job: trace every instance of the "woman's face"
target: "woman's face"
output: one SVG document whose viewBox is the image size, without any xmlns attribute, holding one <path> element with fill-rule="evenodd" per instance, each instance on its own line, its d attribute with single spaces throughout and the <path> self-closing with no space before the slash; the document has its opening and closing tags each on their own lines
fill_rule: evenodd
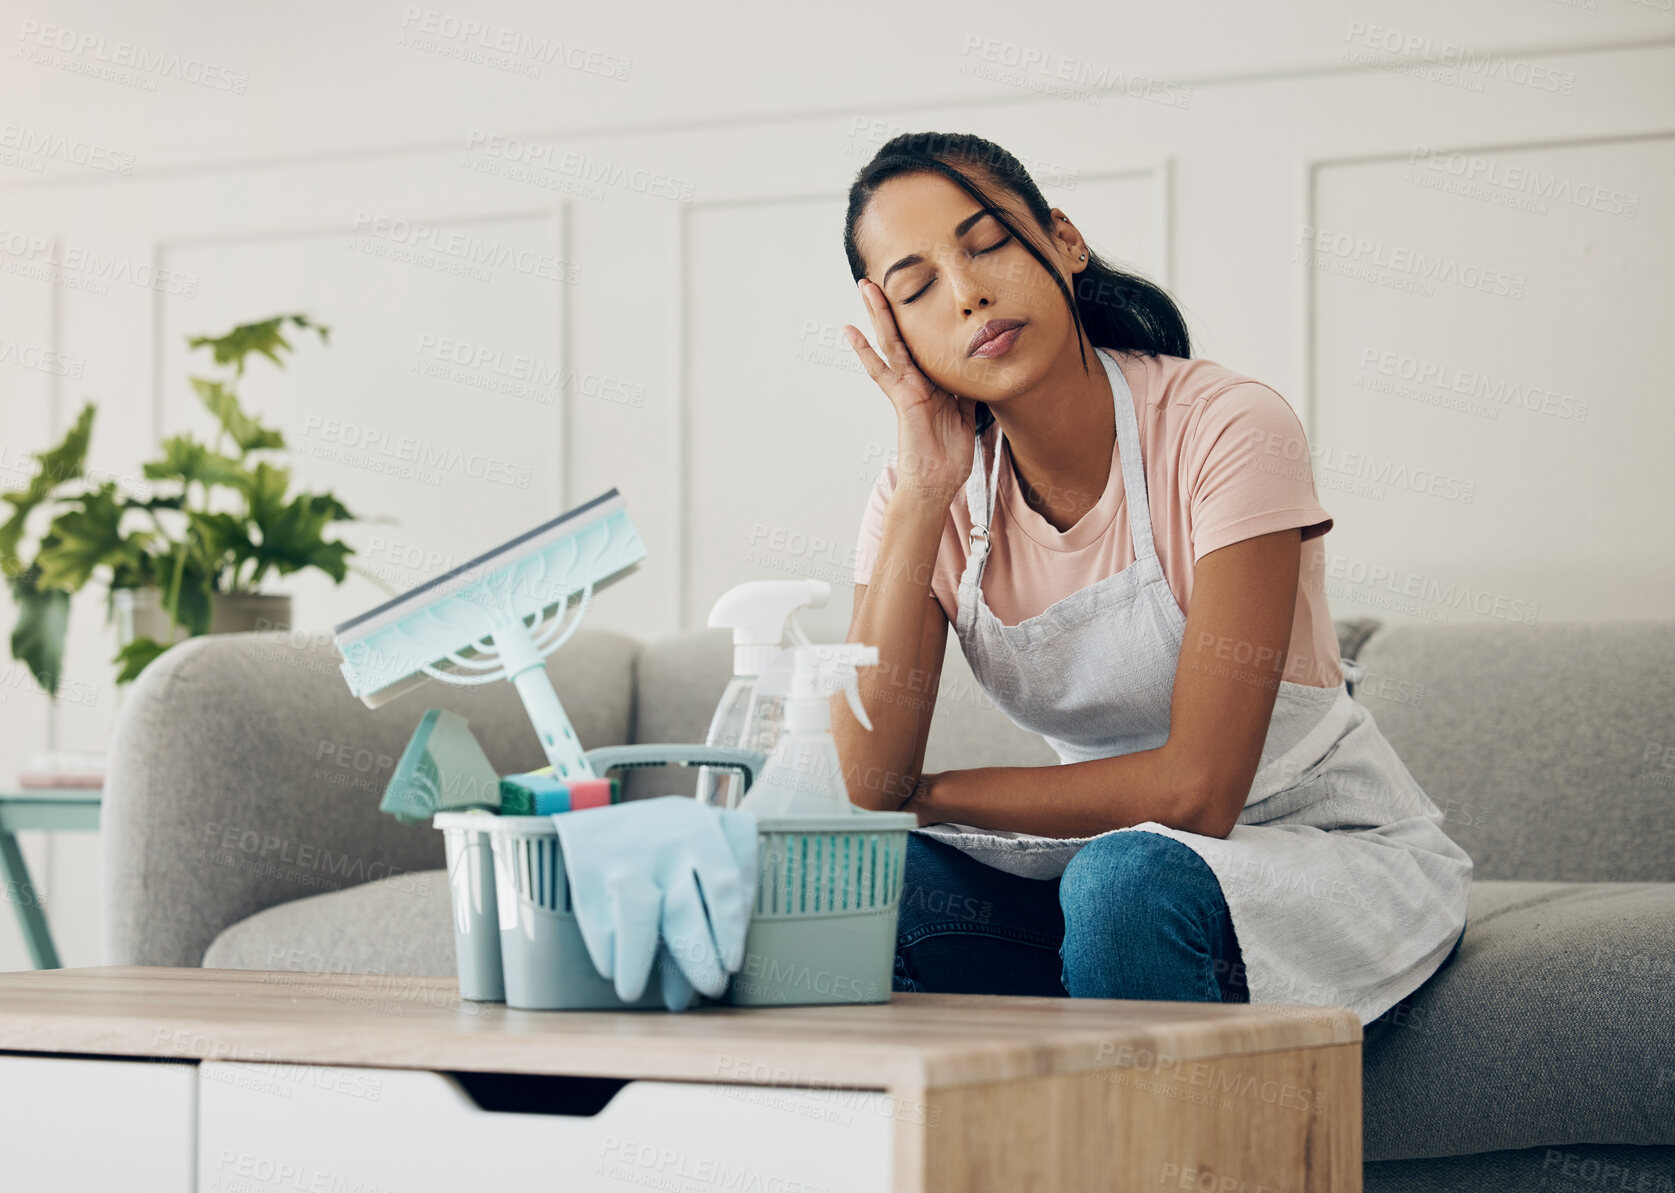
<svg viewBox="0 0 1675 1193">
<path fill-rule="evenodd" d="M 866 276 L 881 287 L 901 335 L 919 369 L 940 388 L 961 397 L 990 402 L 1026 392 L 1042 381 L 1075 341 L 1076 328 L 1059 288 L 1037 260 L 963 189 L 939 173 L 923 173 L 894 177 L 878 189 L 857 223 L 856 242 L 866 266 Z M 1054 208 L 1054 233 L 1043 247 L 1071 286 L 1084 248 L 1073 226 Z M 1014 226 L 1035 231 L 1035 220 L 1015 196 L 979 173 L 976 181 L 1000 203 Z M 1016 327 L 974 350 L 973 339 L 991 320 Z"/>
</svg>

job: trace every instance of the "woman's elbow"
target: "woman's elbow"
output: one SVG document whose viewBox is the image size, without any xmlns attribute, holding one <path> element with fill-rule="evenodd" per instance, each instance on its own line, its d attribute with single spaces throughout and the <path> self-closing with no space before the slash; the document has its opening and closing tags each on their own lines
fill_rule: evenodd
<svg viewBox="0 0 1675 1193">
<path fill-rule="evenodd" d="M 1180 796 L 1175 827 L 1204 836 L 1226 838 L 1236 825 L 1248 788 L 1243 793 L 1226 781 L 1209 778 L 1203 778 L 1184 785 Z"/>
</svg>

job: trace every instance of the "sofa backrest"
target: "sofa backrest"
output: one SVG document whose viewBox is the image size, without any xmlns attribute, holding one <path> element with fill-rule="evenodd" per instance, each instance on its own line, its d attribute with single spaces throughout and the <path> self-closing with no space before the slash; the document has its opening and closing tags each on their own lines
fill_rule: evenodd
<svg viewBox="0 0 1675 1193">
<path fill-rule="evenodd" d="M 1420 784 L 1445 813 L 1447 830 L 1474 860 L 1474 878 L 1567 881 L 1675 881 L 1675 620 L 1553 623 L 1545 625 L 1381 626 L 1361 646 L 1356 657 L 1369 671 L 1355 692 Z"/>
<path fill-rule="evenodd" d="M 1555 624 L 1546 626 L 1391 626 L 1364 619 L 1335 622 L 1342 651 L 1369 669 L 1355 692 L 1425 790 L 1445 813 L 1444 829 L 1473 857 L 1476 878 L 1593 881 L 1675 881 L 1675 621 Z M 647 643 L 636 656 L 634 741 L 702 741 L 731 669 L 730 631 L 706 629 Z M 1056 757 L 1040 736 L 1017 727 L 987 699 L 951 635 L 925 762 L 928 771 L 987 766 L 1054 764 Z M 624 786 L 632 797 L 694 790 L 695 771 L 688 769 L 630 771 Z"/>
<path fill-rule="evenodd" d="M 431 682 L 372 711 L 352 696 L 340 672 L 341 655 L 320 635 L 271 632 L 206 635 L 180 643 L 148 666 L 124 697 L 111 744 L 102 816 L 104 922 L 103 959 L 106 964 L 196 966 L 219 931 L 269 906 L 391 875 L 443 866 L 443 835 L 426 824 L 404 825 L 377 809 L 384 789 L 426 708 L 440 707 L 465 716 L 492 764 L 502 775 L 546 765 L 541 744 L 511 683 L 464 687 Z M 547 670 L 581 740 L 590 748 L 622 744 L 630 739 L 632 661 L 641 644 L 630 636 L 584 627 L 547 661 Z"/>
<path fill-rule="evenodd" d="M 733 660 L 731 629 L 703 629 L 646 643 L 636 658 L 633 738 L 637 742 L 701 742 L 730 677 Z M 988 699 L 967 666 L 954 635 L 950 635 L 925 761 L 926 771 L 1006 765 L 1042 765 L 1056 763 L 1056 756 L 1039 735 L 1018 727 Z M 695 790 L 696 772 L 692 767 L 631 770 L 624 784 L 625 794 L 634 798 L 673 793 L 690 794 Z"/>
</svg>

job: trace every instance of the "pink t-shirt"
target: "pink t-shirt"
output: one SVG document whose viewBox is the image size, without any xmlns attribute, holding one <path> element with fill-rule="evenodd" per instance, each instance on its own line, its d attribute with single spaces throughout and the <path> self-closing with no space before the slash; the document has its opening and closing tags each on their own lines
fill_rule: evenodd
<svg viewBox="0 0 1675 1193">
<path fill-rule="evenodd" d="M 1305 434 L 1296 413 L 1277 391 L 1210 361 L 1161 355 L 1114 353 L 1132 392 L 1139 428 L 1155 543 L 1166 579 L 1184 614 L 1189 605 L 1196 561 L 1207 553 L 1241 540 L 1289 528 L 1303 528 L 1300 584 L 1284 678 L 1295 683 L 1332 688 L 1342 680 L 1337 640 L 1324 588 L 1324 536 L 1333 520 L 1318 501 Z M 982 582 L 983 597 L 1002 624 L 1016 625 L 1069 595 L 1129 566 L 1135 559 L 1118 450 L 1114 445 L 1108 481 L 1097 503 L 1063 534 L 1025 502 L 1007 447 L 1003 445 L 990 551 Z M 930 586 L 952 625 L 956 618 L 958 584 L 966 563 L 971 521 L 963 489 L 950 504 Z M 859 530 L 853 579 L 868 584 L 876 561 L 885 514 L 897 480 L 895 465 L 888 465 L 875 483 Z M 997 426 L 986 431 L 986 452 L 991 457 Z"/>
</svg>

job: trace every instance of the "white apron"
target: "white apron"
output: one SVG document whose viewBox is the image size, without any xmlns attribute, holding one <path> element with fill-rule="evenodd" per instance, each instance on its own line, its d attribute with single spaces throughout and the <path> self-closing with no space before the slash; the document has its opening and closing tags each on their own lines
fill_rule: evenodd
<svg viewBox="0 0 1675 1193">
<path fill-rule="evenodd" d="M 1347 1006 L 1367 1024 L 1417 988 L 1441 965 L 1464 928 L 1472 861 L 1442 830 L 1442 816 L 1343 682 L 1330 689 L 1281 681 L 1256 777 L 1236 825 L 1225 840 L 1148 821 L 1114 831 L 1151 831 L 1184 843 L 1205 860 L 1220 882 L 1242 953 L 1251 1003 Z M 979 437 L 966 496 L 972 520 L 970 556 L 959 588 L 956 633 L 979 684 L 1016 724 L 1042 734 L 1065 764 L 1158 748 L 1168 738 L 1171 700 L 1185 622 L 1156 554 L 1133 399 L 1122 372 L 1106 349 L 1098 349 L 1111 383 L 1134 563 L 1013 627 L 1001 624 L 980 591 L 998 482 L 1001 430 L 993 428 L 994 469 L 985 485 L 984 439 Z M 1055 838 L 940 823 L 919 829 L 1002 871 L 1036 879 L 1055 879 L 1089 838 Z M 1343 661 L 1348 679 L 1360 678 L 1359 664 Z"/>
</svg>

